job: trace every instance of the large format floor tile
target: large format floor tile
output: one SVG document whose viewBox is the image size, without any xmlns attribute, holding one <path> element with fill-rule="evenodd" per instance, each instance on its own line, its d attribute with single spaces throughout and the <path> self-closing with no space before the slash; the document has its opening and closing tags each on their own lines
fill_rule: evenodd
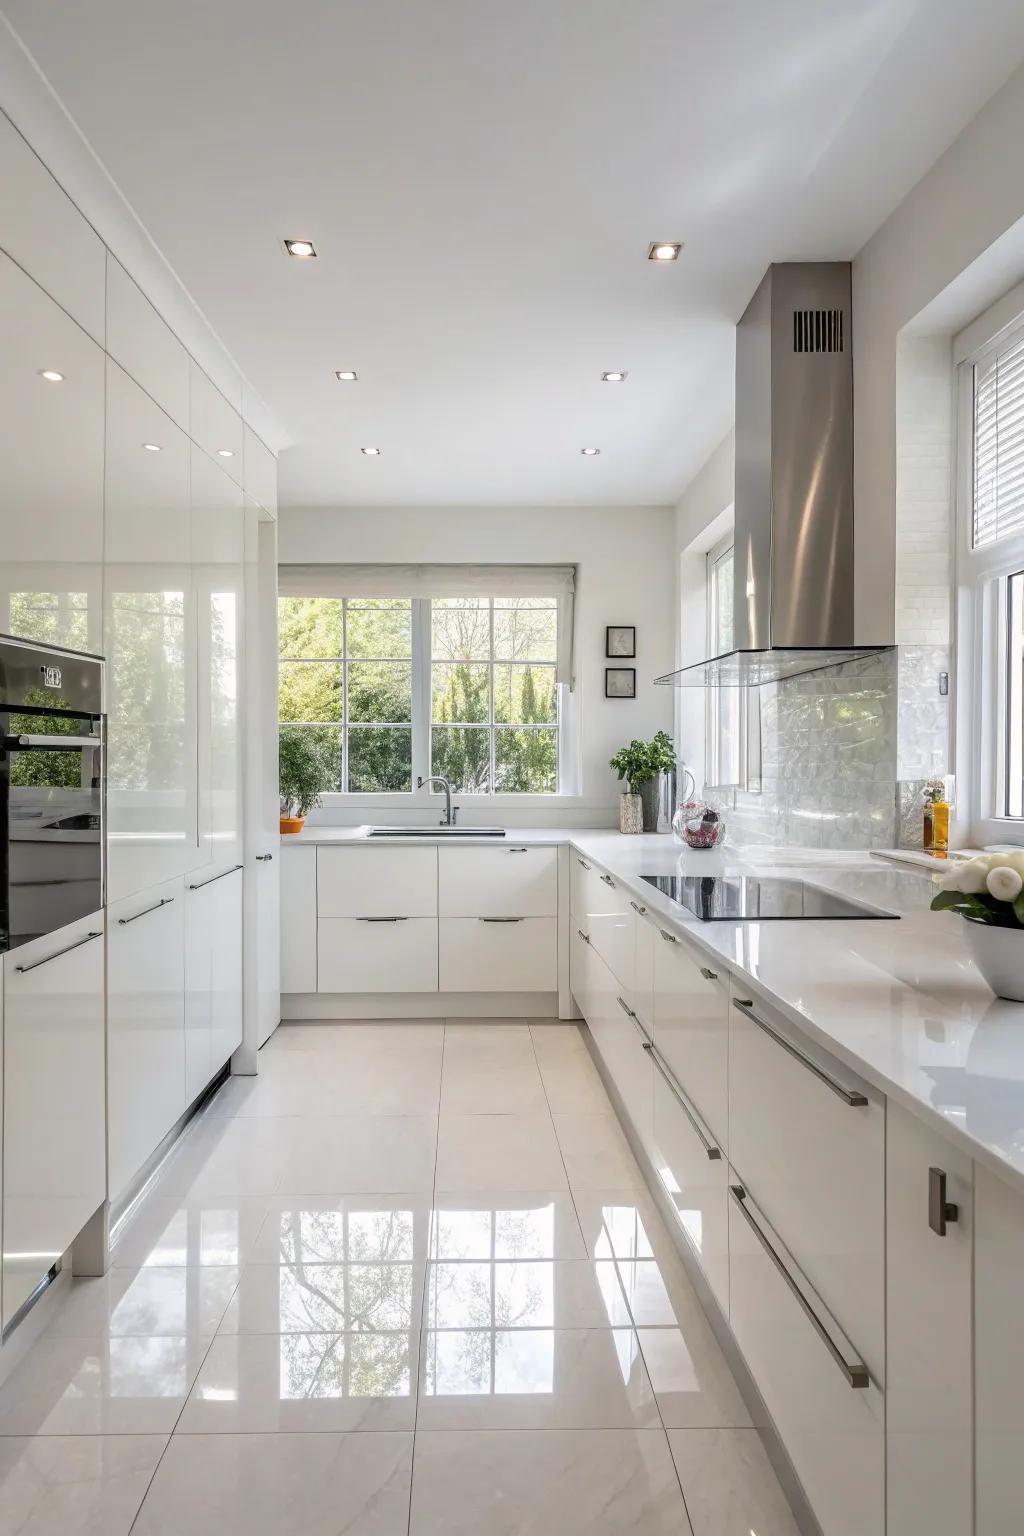
<svg viewBox="0 0 1024 1536">
<path fill-rule="evenodd" d="M 447 1191 L 439 1188 L 435 1194 L 430 1239 L 430 1256 L 438 1261 L 504 1259 L 582 1259 L 587 1255 L 572 1196 L 565 1189 L 535 1193 L 511 1189 L 491 1194 L 481 1191 Z"/>
<path fill-rule="evenodd" d="M 167 1443 L 166 1435 L 84 1436 L 0 1439 L 0 1536 L 127 1536 Z"/>
<path fill-rule="evenodd" d="M 148 1196 L 118 1231 L 112 1253 L 112 1264 L 116 1268 L 187 1266 L 240 1266 L 251 1256 L 268 1210 L 268 1201 L 227 1198 L 193 1201 L 153 1196 Z"/>
<path fill-rule="evenodd" d="M 798 1536 L 796 1524 L 755 1429 L 692 1429 L 670 1431 L 668 1435 L 695 1536 L 777 1536 Z"/>
<path fill-rule="evenodd" d="M 667 1428 L 706 1427 L 750 1427 L 751 1420 L 734 1379 L 706 1318 L 693 1317 L 684 1328 L 639 1328 L 637 1332 L 644 1360 L 656 1397 L 662 1421 Z"/>
<path fill-rule="evenodd" d="M 307 1058 L 293 1053 L 278 1059 L 256 1077 L 232 1077 L 222 1087 L 208 1109 L 211 1115 L 245 1118 L 305 1116 L 436 1114 L 441 1090 L 441 1048 L 388 1053 L 381 1057 L 369 1047 L 350 1052 L 336 1052 L 318 1057 L 315 1076 L 311 1074 Z"/>
<path fill-rule="evenodd" d="M 439 1123 L 437 1158 L 436 1187 L 486 1190 L 566 1188 L 566 1177 L 562 1157 L 547 1111 L 528 1115 L 455 1115 L 442 1113 Z"/>
<path fill-rule="evenodd" d="M 526 1432 L 418 1433 L 416 1445 L 410 1536 L 571 1536 L 687 1536 L 689 1527 L 664 1434 L 660 1429 Z"/>
<path fill-rule="evenodd" d="M 577 1260 L 503 1261 L 432 1262 L 428 1269 L 425 1326 L 430 1329 L 527 1328 L 573 1328 L 629 1327 L 631 1319 L 614 1263 L 606 1261 Z"/>
<path fill-rule="evenodd" d="M 581 1048 L 560 1048 L 556 1051 L 538 1051 L 539 1069 L 548 1105 L 553 1114 L 607 1113 L 608 1099 L 599 1075 L 586 1051 Z"/>
<path fill-rule="evenodd" d="M 275 1193 L 347 1193 L 407 1190 L 429 1194 L 433 1187 L 438 1124 L 434 1116 L 370 1116 L 310 1119 L 301 1122 L 301 1133 L 282 1150 Z M 234 1125 L 289 1124 L 285 1122 L 235 1121 Z"/>
<path fill-rule="evenodd" d="M 423 1264 L 410 1262 L 276 1265 L 251 1264 L 246 1268 L 220 1324 L 220 1333 L 290 1333 L 405 1330 L 418 1327 L 422 1306 Z"/>
<path fill-rule="evenodd" d="M 251 1253 L 252 1262 L 298 1264 L 425 1260 L 431 1221 L 430 1193 L 367 1193 L 351 1194 L 295 1194 L 276 1197 L 269 1202 L 266 1217 Z"/>
<path fill-rule="evenodd" d="M 133 1531 L 136 1536 L 277 1536 L 407 1536 L 412 1457 L 412 1434 L 306 1434 L 176 1435 L 164 1456 Z"/>
<path fill-rule="evenodd" d="M 584 1190 L 645 1189 L 643 1176 L 618 1120 L 608 1104 L 605 1112 L 591 1112 L 553 1113 L 552 1117 L 571 1188 Z"/>
<path fill-rule="evenodd" d="M 50 1337 L 61 1335 L 87 1337 L 168 1336 L 209 1337 L 215 1333 L 237 1286 L 240 1271 L 232 1266 L 183 1267 L 153 1267 L 135 1270 L 111 1269 L 104 1278 L 72 1279 L 65 1302 L 46 1331 Z"/>
<path fill-rule="evenodd" d="M 211 1341 L 205 1339 L 161 1336 L 87 1339 L 46 1334 L 33 1347 L 0 1389 L 0 1435 L 128 1435 L 169 1434 L 173 1428 Z"/>
<path fill-rule="evenodd" d="M 441 1095 L 441 1111 L 447 1114 L 531 1114 L 546 1112 L 547 1104 L 544 1086 L 528 1038 L 521 1058 L 506 1062 L 497 1062 L 490 1058 L 461 1060 L 457 1057 L 445 1063 Z"/>
</svg>

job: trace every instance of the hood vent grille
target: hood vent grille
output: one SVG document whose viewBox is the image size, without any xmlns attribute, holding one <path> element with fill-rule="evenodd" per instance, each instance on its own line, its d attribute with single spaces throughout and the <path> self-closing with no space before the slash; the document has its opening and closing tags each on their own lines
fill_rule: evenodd
<svg viewBox="0 0 1024 1536">
<path fill-rule="evenodd" d="M 844 347 L 843 312 L 837 309 L 807 309 L 795 310 L 793 314 L 793 352 L 798 353 L 843 353 Z"/>
</svg>

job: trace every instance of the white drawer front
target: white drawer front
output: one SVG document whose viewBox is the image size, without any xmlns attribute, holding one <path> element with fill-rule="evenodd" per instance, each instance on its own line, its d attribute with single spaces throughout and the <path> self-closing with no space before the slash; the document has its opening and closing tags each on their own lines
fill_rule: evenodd
<svg viewBox="0 0 1024 1536">
<path fill-rule="evenodd" d="M 613 1081 L 634 1129 L 643 1145 L 650 1149 L 652 1138 L 653 1106 L 652 1066 L 649 1052 L 644 1049 L 645 1035 L 629 1012 L 623 989 L 599 955 L 591 952 L 587 973 L 587 1022 L 609 1076 Z"/>
<path fill-rule="evenodd" d="M 445 917 L 511 916 L 516 917 L 555 917 L 558 909 L 557 853 L 555 848 L 528 847 L 512 843 L 494 847 L 439 847 L 438 852 L 438 891 L 440 916 Z"/>
<path fill-rule="evenodd" d="M 282 838 L 281 851 L 280 924 L 281 936 L 281 992 L 286 993 L 312 993 L 316 991 L 317 903 L 316 876 L 317 846 L 290 844 Z"/>
<path fill-rule="evenodd" d="M 684 940 L 663 930 L 657 936 L 654 957 L 654 1040 L 660 1052 L 724 1150 L 728 1150 L 728 1098 L 729 986 L 727 973 L 716 972 L 699 957 Z"/>
<path fill-rule="evenodd" d="M 884 1491 L 884 1419 L 882 1394 L 873 1383 L 857 1388 L 850 1382 L 730 1193 L 730 1322 L 735 1335 L 824 1532 L 831 1536 L 881 1536 L 885 1528 Z M 857 1354 L 824 1309 L 818 1315 L 847 1365 L 857 1364 Z M 749 1198 L 745 1203 L 750 1217 L 773 1245 L 779 1241 Z M 807 1281 L 793 1268 L 786 1270 L 803 1287 Z M 818 1298 L 804 1290 L 805 1299 L 822 1307 Z"/>
<path fill-rule="evenodd" d="M 397 992 L 429 992 L 438 990 L 438 927 L 436 919 L 416 918 L 387 922 L 349 918 L 321 918 L 318 923 L 318 991 L 332 993 Z"/>
<path fill-rule="evenodd" d="M 318 914 L 319 918 L 381 916 L 432 917 L 437 915 L 437 851 L 436 847 L 377 847 L 341 848 L 320 846 L 317 858 Z"/>
<path fill-rule="evenodd" d="M 527 918 L 511 921 L 442 917 L 439 927 L 439 983 L 441 991 L 499 992 L 552 991 L 557 990 L 557 923 L 555 918 Z"/>
<path fill-rule="evenodd" d="M 653 1160 L 671 1204 L 675 1207 L 679 1223 L 704 1272 L 725 1316 L 729 1314 L 728 1164 L 708 1127 L 702 1123 L 693 1105 L 688 1103 L 653 1057 Z"/>
<path fill-rule="evenodd" d="M 625 889 L 608 874 L 573 852 L 572 857 L 572 884 L 573 920 L 588 936 L 595 950 L 605 961 L 622 987 L 629 993 L 634 985 L 636 912 Z"/>
</svg>

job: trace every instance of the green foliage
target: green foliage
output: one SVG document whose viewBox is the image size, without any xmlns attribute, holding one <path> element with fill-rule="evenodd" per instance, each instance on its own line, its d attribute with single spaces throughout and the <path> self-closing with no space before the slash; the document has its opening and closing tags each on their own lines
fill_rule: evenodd
<svg viewBox="0 0 1024 1536">
<path fill-rule="evenodd" d="M 662 773 L 671 771 L 676 766 L 676 753 L 672 738 L 664 731 L 659 731 L 649 743 L 635 739 L 627 746 L 620 749 L 610 761 L 610 766 L 616 771 L 619 781 L 626 781 L 631 791 L 636 791 L 642 785 Z"/>
<path fill-rule="evenodd" d="M 286 727 L 280 731 L 279 746 L 279 788 L 283 813 L 304 817 L 311 808 L 320 804 L 322 794 L 336 786 L 337 769 L 328 752 L 322 735 L 314 731 Z"/>
<path fill-rule="evenodd" d="M 83 756 L 77 751 L 43 751 L 38 753 L 22 752 L 14 754 L 10 776 L 12 787 L 32 787 L 82 789 Z M 26 691 L 25 705 L 48 708 L 69 708 L 67 700 L 42 687 Z M 47 734 L 79 736 L 84 728 L 81 719 L 70 716 L 65 718 L 55 717 L 47 722 Z M 41 727 L 39 717 L 33 715 L 11 714 L 9 728 L 12 735 L 37 733 Z"/>
<path fill-rule="evenodd" d="M 965 918 L 992 926 L 1015 928 L 1024 926 L 1024 891 L 1012 904 L 998 900 L 986 892 L 971 894 L 953 890 L 940 890 L 929 905 L 932 911 L 950 910 Z"/>
</svg>

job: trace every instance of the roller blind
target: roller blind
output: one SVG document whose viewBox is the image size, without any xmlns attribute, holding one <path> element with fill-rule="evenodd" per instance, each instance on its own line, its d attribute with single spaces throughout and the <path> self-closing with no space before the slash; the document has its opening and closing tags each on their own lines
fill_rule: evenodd
<svg viewBox="0 0 1024 1536">
<path fill-rule="evenodd" d="M 1024 531 L 1024 335 L 1018 335 L 1014 341 L 985 362 L 975 364 L 974 417 L 973 544 L 977 547 Z"/>
<path fill-rule="evenodd" d="M 279 567 L 279 592 L 283 596 L 446 598 L 469 597 L 552 597 L 558 600 L 557 681 L 573 687 L 575 565 L 552 566 L 536 564 L 423 563 L 319 564 L 284 564 Z"/>
</svg>

